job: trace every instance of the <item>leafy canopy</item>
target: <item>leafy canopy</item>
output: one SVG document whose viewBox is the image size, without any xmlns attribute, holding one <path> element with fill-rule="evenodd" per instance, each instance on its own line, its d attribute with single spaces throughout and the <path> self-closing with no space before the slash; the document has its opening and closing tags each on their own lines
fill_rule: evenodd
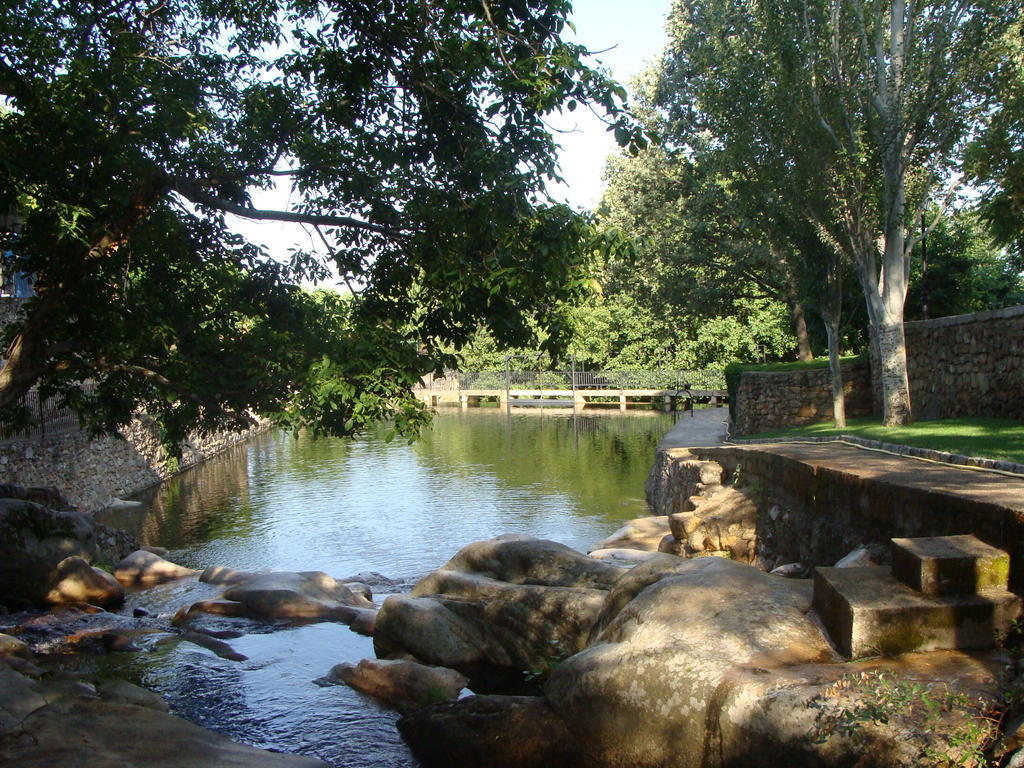
<svg viewBox="0 0 1024 768">
<path fill-rule="evenodd" d="M 376 418 L 395 416 L 400 430 L 410 433 L 423 418 L 409 390 L 423 373 L 444 367 L 482 324 L 502 344 L 559 346 L 566 336 L 567 306 L 586 290 L 586 254 L 603 245 L 586 219 L 544 197 L 544 184 L 557 177 L 555 146 L 543 120 L 554 111 L 590 101 L 603 113 L 623 144 L 641 146 L 646 138 L 626 117 L 623 90 L 585 62 L 585 49 L 561 40 L 570 6 L 566 0 L 404 0 L 320 2 L 305 0 L 102 0 L 58 2 L 16 0 L 0 18 L 0 204 L 15 213 L 3 233 L 6 269 L 33 275 L 37 295 L 26 304 L 22 320 L 3 331 L 7 365 L 0 372 L 0 411 L 13 420 L 19 400 L 32 385 L 65 398 L 98 431 L 114 429 L 140 408 L 159 418 L 173 441 L 193 426 L 204 430 L 243 424 L 249 412 L 269 415 L 286 426 L 350 434 Z M 275 259 L 231 230 L 229 214 L 306 226 L 312 246 Z M 278 183 L 292 190 L 287 210 L 257 210 L 250 195 Z M 298 282 L 325 278 L 332 266 L 352 290 L 348 297 L 300 290 Z"/>
</svg>

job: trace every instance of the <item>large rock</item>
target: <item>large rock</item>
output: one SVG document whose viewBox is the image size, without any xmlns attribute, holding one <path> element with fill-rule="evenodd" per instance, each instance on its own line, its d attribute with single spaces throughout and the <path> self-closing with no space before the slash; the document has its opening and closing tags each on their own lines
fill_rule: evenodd
<svg viewBox="0 0 1024 768">
<path fill-rule="evenodd" d="M 668 515 L 668 519 L 674 541 L 666 541 L 661 550 L 673 554 L 692 556 L 713 552 L 727 553 L 730 558 L 751 564 L 755 561 L 758 535 L 758 510 L 756 502 L 742 490 L 732 486 L 717 488 L 713 493 L 692 499 L 693 509 Z"/>
<path fill-rule="evenodd" d="M 469 682 L 468 678 L 451 669 L 426 665 L 407 660 L 362 659 L 358 664 L 341 663 L 332 668 L 327 677 L 316 682 L 323 684 L 341 682 L 401 712 L 410 712 L 421 707 L 456 699 Z"/>
<path fill-rule="evenodd" d="M 0 764 L 29 768 L 50 768 L 54 766 L 86 766 L 98 768 L 117 766 L 145 766 L 151 768 L 323 768 L 326 764 L 313 758 L 269 752 L 244 745 L 162 711 L 165 707 L 158 697 L 127 683 L 108 683 L 96 688 L 85 682 L 66 679 L 35 682 L 0 665 Z"/>
<path fill-rule="evenodd" d="M 842 665 L 816 623 L 807 616 L 809 594 L 792 583 L 727 559 L 701 558 L 681 561 L 667 556 L 631 570 L 610 593 L 604 612 L 594 626 L 591 647 L 559 664 L 546 683 L 545 696 L 553 711 L 565 722 L 592 765 L 607 768 L 706 768 L 763 766 L 767 753 L 780 765 L 821 766 L 918 765 L 933 733 L 950 733 L 972 721 L 973 713 L 951 715 L 955 723 L 914 724 L 916 715 L 928 718 L 926 704 L 901 706 L 886 714 L 889 723 L 872 721 L 867 713 L 851 734 L 841 732 L 842 709 L 870 713 L 870 706 L 897 697 L 873 685 L 894 686 L 904 670 L 912 680 L 930 680 L 938 687 L 944 677 L 970 677 L 970 690 L 996 690 L 994 669 L 965 657 L 940 664 L 921 659 L 903 663 L 891 677 L 871 678 L 871 666 Z"/>
<path fill-rule="evenodd" d="M 668 515 L 650 516 L 628 521 L 611 535 L 594 546 L 591 551 L 592 556 L 595 550 L 615 549 L 632 549 L 648 551 L 657 551 L 662 540 L 670 532 Z"/>
<path fill-rule="evenodd" d="M 589 551 L 589 557 L 623 568 L 632 568 L 639 564 L 659 558 L 662 553 L 655 551 L 648 551 L 630 548 L 609 548 Z"/>
<path fill-rule="evenodd" d="M 725 470 L 718 462 L 701 459 L 686 448 L 659 451 L 645 484 L 647 501 L 656 515 L 667 515 L 692 509 L 693 498 L 713 494 L 725 481 Z"/>
<path fill-rule="evenodd" d="M 719 558 L 653 562 L 630 571 L 612 594 L 596 628 L 593 647 L 565 661 L 552 674 L 545 691 L 550 703 L 588 750 L 603 756 L 603 766 L 706 766 L 708 723 L 718 717 L 723 697 L 732 691 L 731 679 L 738 669 L 766 669 L 831 660 L 834 652 L 816 625 L 805 616 L 801 597 L 788 588 L 786 581 L 774 579 L 750 567 Z"/>
<path fill-rule="evenodd" d="M 64 560 L 58 565 L 55 584 L 46 595 L 46 602 L 54 605 L 86 603 L 103 607 L 112 607 L 121 605 L 125 599 L 125 592 L 119 582 L 110 574 L 98 568 L 93 567 L 81 557 L 73 556 Z"/>
<path fill-rule="evenodd" d="M 621 575 L 620 570 L 606 564 L 599 563 L 579 552 L 557 542 L 522 535 L 512 534 L 470 544 L 461 549 L 449 562 L 417 583 L 413 590 L 412 595 L 438 594 L 445 578 L 451 573 L 464 573 L 477 575 L 512 584 L 528 584 L 558 587 L 609 589 Z"/>
<path fill-rule="evenodd" d="M 354 629 L 372 629 L 377 609 L 373 602 L 367 598 L 368 588 L 360 584 L 353 584 L 354 588 L 322 572 L 278 572 L 250 573 L 225 569 L 206 570 L 202 577 L 206 582 L 230 584 L 219 600 L 203 601 L 195 604 L 185 612 L 186 616 L 199 612 L 264 619 L 311 620 L 331 620 L 352 624 Z"/>
<path fill-rule="evenodd" d="M 564 724 L 551 710 L 542 698 L 513 696 L 473 696 L 455 702 L 423 708 L 405 716 L 398 723 L 399 730 L 417 758 L 425 768 L 571 768 L 580 768 L 590 764 L 573 742 Z"/>
<path fill-rule="evenodd" d="M 113 573 L 116 579 L 123 585 L 127 587 L 142 587 L 151 586 L 170 581 L 191 576 L 200 572 L 176 564 L 146 550 L 137 550 L 125 558 L 115 566 Z"/>
<path fill-rule="evenodd" d="M 33 502 L 41 505 L 49 509 L 56 510 L 75 511 L 75 507 L 56 487 L 29 487 L 12 484 L 0 484 L 0 499 L 13 499 Z"/>
<path fill-rule="evenodd" d="M 550 666 L 551 662 L 581 650 L 603 605 L 609 587 L 621 577 L 622 569 L 596 561 L 558 543 L 525 537 L 504 537 L 468 545 L 442 568 L 428 575 L 415 586 L 411 596 L 392 596 L 385 601 L 378 616 L 374 639 L 378 656 L 411 655 L 426 663 L 458 669 L 473 678 L 474 688 L 495 689 L 506 679 L 522 679 L 518 672 Z"/>
<path fill-rule="evenodd" d="M 32 501 L 21 499 L 0 498 L 0 597 L 0 603 L 12 606 L 43 603 L 47 594 L 55 583 L 58 565 L 70 556 L 78 556 L 88 561 L 94 559 L 97 550 L 92 514 L 66 510 L 53 510 Z"/>
</svg>

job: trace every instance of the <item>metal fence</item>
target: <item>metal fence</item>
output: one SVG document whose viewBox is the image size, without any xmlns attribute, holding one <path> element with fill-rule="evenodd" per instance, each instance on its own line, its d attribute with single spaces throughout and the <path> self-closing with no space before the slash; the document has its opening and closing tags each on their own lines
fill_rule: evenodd
<svg viewBox="0 0 1024 768">
<path fill-rule="evenodd" d="M 722 391 L 727 389 L 723 370 L 587 371 L 557 370 L 522 370 L 449 372 L 446 376 L 425 380 L 420 388 L 438 391 L 477 390 L 537 390 L 596 389 L 705 390 Z"/>
<path fill-rule="evenodd" d="M 0 423 L 0 442 L 5 443 L 38 440 L 74 432 L 80 429 L 80 423 L 75 413 L 60 403 L 59 399 L 55 397 L 41 398 L 37 389 L 32 389 L 21 402 L 31 415 L 33 422 L 27 429 L 14 430 Z M 82 390 L 89 390 L 91 386 L 85 385 Z"/>
</svg>

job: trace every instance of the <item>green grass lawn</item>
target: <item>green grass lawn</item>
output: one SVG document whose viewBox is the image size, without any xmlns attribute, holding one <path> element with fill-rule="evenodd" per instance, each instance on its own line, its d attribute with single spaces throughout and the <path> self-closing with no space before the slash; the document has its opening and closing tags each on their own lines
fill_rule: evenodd
<svg viewBox="0 0 1024 768">
<path fill-rule="evenodd" d="M 799 370 L 807 370 L 823 368 L 828 368 L 830 362 L 826 356 L 809 361 L 776 362 L 766 363 L 733 363 L 726 366 L 727 373 L 735 371 L 754 372 L 789 372 Z M 849 355 L 840 358 L 841 364 L 856 362 L 866 362 L 867 355 Z"/>
<path fill-rule="evenodd" d="M 748 436 L 754 438 L 787 437 L 821 437 L 845 434 L 890 443 L 926 448 L 969 456 L 1011 461 L 1024 464 L 1024 422 L 1006 419 L 984 418 L 961 418 L 918 422 L 906 427 L 883 427 L 873 418 L 849 419 L 847 428 L 838 430 L 829 422 L 766 432 Z"/>
</svg>

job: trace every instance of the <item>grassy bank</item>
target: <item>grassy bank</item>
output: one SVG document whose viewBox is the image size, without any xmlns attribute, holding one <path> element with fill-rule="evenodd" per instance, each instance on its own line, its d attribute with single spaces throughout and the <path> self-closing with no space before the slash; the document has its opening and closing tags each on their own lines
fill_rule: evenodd
<svg viewBox="0 0 1024 768">
<path fill-rule="evenodd" d="M 970 456 L 1004 460 L 1024 464 L 1024 422 L 1005 419 L 983 418 L 962 418 L 920 422 L 904 427 L 883 427 L 874 418 L 849 419 L 848 427 L 838 430 L 829 422 L 766 432 L 748 436 L 756 438 L 854 435 L 862 438 L 931 449 Z"/>
</svg>

